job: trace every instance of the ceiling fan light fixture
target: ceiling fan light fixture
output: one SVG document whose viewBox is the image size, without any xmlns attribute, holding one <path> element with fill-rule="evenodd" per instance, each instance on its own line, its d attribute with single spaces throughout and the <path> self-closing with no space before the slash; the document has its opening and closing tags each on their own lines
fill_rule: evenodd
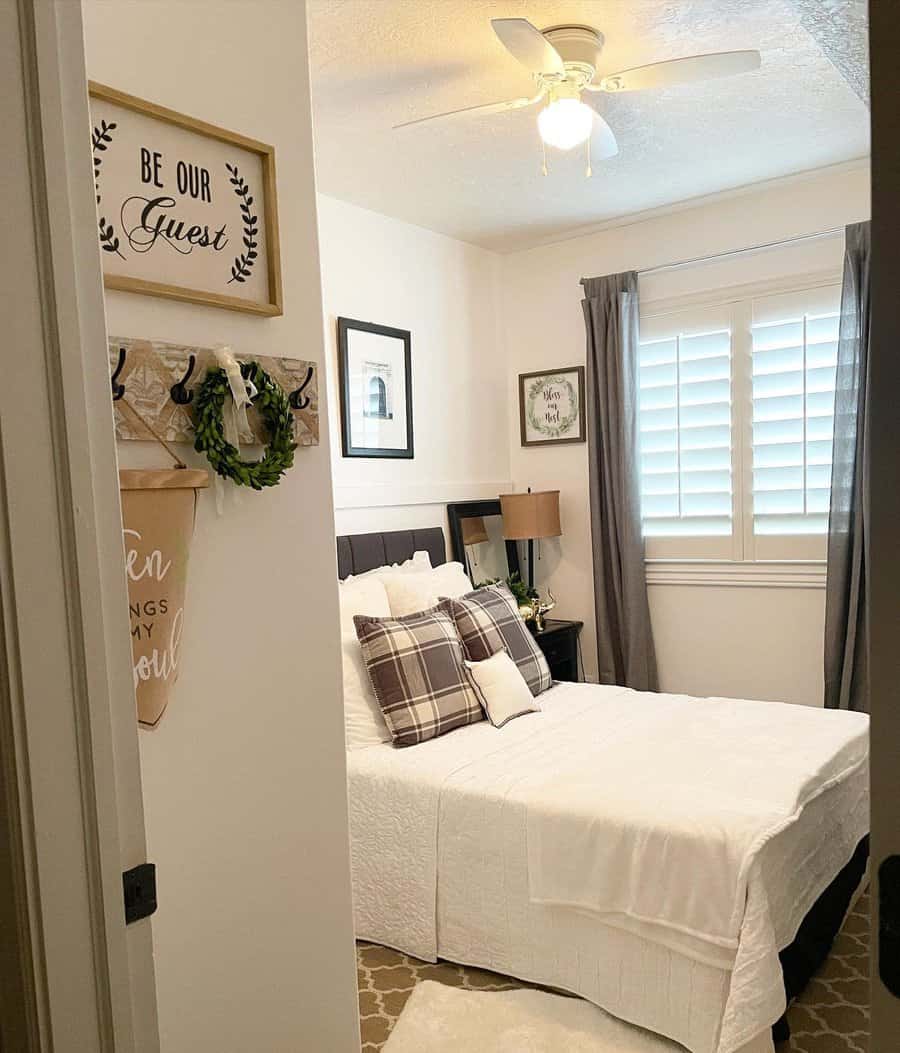
<svg viewBox="0 0 900 1053">
<path fill-rule="evenodd" d="M 549 103 L 538 115 L 538 127 L 540 136 L 546 144 L 561 150 L 569 150 L 587 141 L 591 134 L 594 112 L 591 108 L 576 98 L 557 98 Z"/>
</svg>

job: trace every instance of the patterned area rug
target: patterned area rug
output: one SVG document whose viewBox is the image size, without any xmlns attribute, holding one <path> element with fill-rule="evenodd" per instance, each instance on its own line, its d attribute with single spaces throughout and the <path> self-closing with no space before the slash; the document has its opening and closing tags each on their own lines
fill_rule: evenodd
<svg viewBox="0 0 900 1053">
<path fill-rule="evenodd" d="M 788 1014 L 792 1035 L 791 1042 L 780 1047 L 778 1053 L 869 1053 L 869 938 L 868 895 L 864 895 L 848 916 L 824 967 L 790 1009 Z M 379 1053 L 414 987 L 423 980 L 432 980 L 468 990 L 501 991 L 531 986 L 501 975 L 448 963 L 429 964 L 406 955 L 377 945 L 361 942 L 357 946 L 359 995 L 363 1053 Z"/>
</svg>

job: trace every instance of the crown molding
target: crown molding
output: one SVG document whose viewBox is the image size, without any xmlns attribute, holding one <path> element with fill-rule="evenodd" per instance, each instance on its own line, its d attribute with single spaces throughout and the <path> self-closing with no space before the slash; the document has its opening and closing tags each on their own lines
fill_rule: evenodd
<svg viewBox="0 0 900 1053">
<path fill-rule="evenodd" d="M 784 187 L 814 181 L 824 176 L 868 170 L 871 164 L 870 158 L 866 156 L 839 163 L 746 184 L 704 195 L 700 195 L 657 207 L 621 215 L 596 223 L 572 228 L 567 231 L 536 238 L 515 247 L 493 249 L 503 256 L 510 256 L 585 237 L 622 227 L 629 226 L 757 193 L 762 193 Z"/>
</svg>

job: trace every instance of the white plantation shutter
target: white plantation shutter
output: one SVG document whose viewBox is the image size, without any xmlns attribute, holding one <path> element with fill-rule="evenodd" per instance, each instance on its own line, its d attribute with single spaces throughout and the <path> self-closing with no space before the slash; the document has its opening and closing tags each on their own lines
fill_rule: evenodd
<svg viewBox="0 0 900 1053">
<path fill-rule="evenodd" d="M 676 301 L 646 304 L 641 314 L 638 365 L 639 461 L 643 534 L 648 558 L 760 561 L 824 560 L 829 510 L 835 380 L 841 285 L 818 285 L 808 289 L 757 296 L 753 288 L 734 289 L 730 300 L 717 306 L 683 306 Z"/>
<path fill-rule="evenodd" d="M 730 310 L 702 308 L 642 318 L 639 351 L 639 422 L 641 505 L 644 536 L 649 539 L 673 539 L 670 544 L 649 540 L 649 554 L 730 556 L 734 532 L 733 505 L 732 339 Z"/>
<path fill-rule="evenodd" d="M 835 379 L 841 287 L 834 286 L 754 299 L 752 305 L 752 512 L 757 556 L 782 554 L 784 546 L 772 548 L 775 539 L 827 534 L 829 504 Z"/>
</svg>

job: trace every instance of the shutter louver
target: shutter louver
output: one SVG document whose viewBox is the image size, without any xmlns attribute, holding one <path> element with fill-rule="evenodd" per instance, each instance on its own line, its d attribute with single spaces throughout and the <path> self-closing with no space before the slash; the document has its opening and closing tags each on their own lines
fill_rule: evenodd
<svg viewBox="0 0 900 1053">
<path fill-rule="evenodd" d="M 759 299 L 753 302 L 752 347 L 752 467 L 753 530 L 755 535 L 821 535 L 827 533 L 831 466 L 835 378 L 839 321 L 839 289 L 831 288 Z"/>
</svg>

